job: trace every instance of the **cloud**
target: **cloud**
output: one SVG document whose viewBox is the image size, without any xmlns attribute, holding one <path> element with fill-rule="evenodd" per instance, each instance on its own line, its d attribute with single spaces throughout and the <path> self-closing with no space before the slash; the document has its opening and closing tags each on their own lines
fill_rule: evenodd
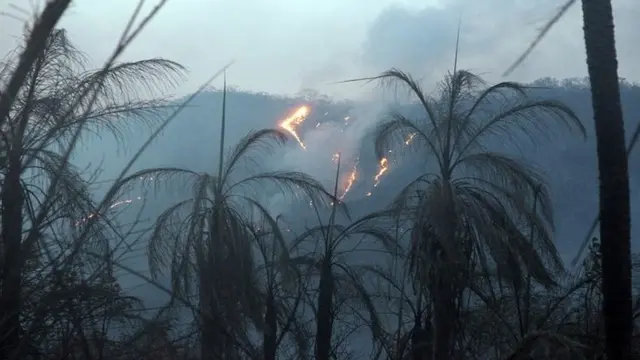
<svg viewBox="0 0 640 360">
<path fill-rule="evenodd" d="M 380 13 L 370 26 L 363 44 L 361 60 L 364 65 L 379 71 L 394 67 L 410 72 L 416 77 L 433 82 L 441 79 L 445 72 L 452 69 L 458 22 L 462 18 L 459 62 L 460 66 L 484 75 L 490 80 L 497 80 L 503 71 L 520 55 L 533 39 L 542 25 L 555 13 L 562 1 L 541 0 L 534 3 L 517 1 L 489 0 L 474 2 L 467 0 L 454 0 L 440 6 L 427 6 L 420 9 L 392 6 Z M 516 80 L 528 81 L 547 76 L 563 78 L 586 76 L 581 10 L 578 3 L 555 27 L 529 58 L 513 75 Z M 640 3 L 633 0 L 622 0 L 615 3 L 616 33 L 621 75 L 640 81 L 640 68 L 636 60 L 640 54 L 636 45 L 637 27 L 635 22 L 640 11 Z"/>
<path fill-rule="evenodd" d="M 393 67 L 401 67 L 404 71 L 423 73 L 435 64 L 441 64 L 445 53 L 452 60 L 455 41 L 456 18 L 452 17 L 450 11 L 445 9 L 429 8 L 419 11 L 413 12 L 408 9 L 395 6 L 383 12 L 370 27 L 363 47 L 363 60 L 365 64 L 381 70 Z"/>
</svg>

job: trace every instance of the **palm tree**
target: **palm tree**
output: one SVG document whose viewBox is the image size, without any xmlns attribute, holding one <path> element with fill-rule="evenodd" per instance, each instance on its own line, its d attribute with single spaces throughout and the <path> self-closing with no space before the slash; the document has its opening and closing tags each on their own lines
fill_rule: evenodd
<svg viewBox="0 0 640 360">
<path fill-rule="evenodd" d="M 372 297 L 362 282 L 362 278 L 369 270 L 367 266 L 351 265 L 345 260 L 349 253 L 360 250 L 358 245 L 367 240 L 379 241 L 389 249 L 394 248 L 395 239 L 378 223 L 390 214 L 386 212 L 374 212 L 345 225 L 339 221 L 339 215 L 345 216 L 349 220 L 350 216 L 345 204 L 336 199 L 330 210 L 328 221 L 324 220 L 317 204 L 311 203 L 318 219 L 318 225 L 311 227 L 296 237 L 294 247 L 302 254 L 289 260 L 302 267 L 318 280 L 316 291 L 317 295 L 311 299 L 310 305 L 314 312 L 316 330 L 315 339 L 315 359 L 326 360 L 335 357 L 334 328 L 337 311 L 342 299 L 350 299 L 364 307 L 369 322 L 368 326 L 372 331 L 374 342 L 380 339 L 380 323 Z M 340 173 L 340 157 L 338 163 L 333 192 L 334 198 L 337 198 Z M 301 246 L 308 241 L 312 244 L 311 254 L 304 254 Z"/>
<path fill-rule="evenodd" d="M 395 224 L 393 237 L 395 241 L 394 248 L 387 249 L 391 258 L 391 263 L 384 266 L 374 264 L 364 267 L 370 272 L 380 279 L 386 288 L 383 292 L 388 299 L 394 299 L 388 307 L 379 311 L 394 314 L 388 323 L 389 329 L 384 332 L 385 336 L 381 340 L 382 350 L 386 352 L 387 358 L 391 360 L 410 359 L 419 360 L 424 358 L 423 354 L 429 354 L 431 348 L 432 312 L 429 303 L 428 289 L 413 276 L 406 265 L 411 258 L 411 254 L 404 241 L 411 232 L 411 224 L 396 213 L 393 217 Z"/>
<path fill-rule="evenodd" d="M 402 255 L 398 254 L 394 255 L 394 263 L 402 262 L 403 271 L 399 274 L 395 268 L 390 271 L 379 266 L 368 266 L 367 270 L 383 280 L 388 289 L 384 293 L 387 298 L 395 300 L 388 312 L 394 315 L 389 324 L 390 329 L 385 332 L 385 338 L 381 339 L 382 347 L 390 360 L 412 359 L 417 360 L 425 359 L 426 354 L 430 353 L 432 339 L 430 334 L 432 329 L 431 320 L 432 316 L 428 302 L 428 291 L 411 276 L 404 265 L 406 254 L 404 250 Z M 409 290 L 406 285 L 412 285 Z"/>
<path fill-rule="evenodd" d="M 2 129 L 1 150 L 3 162 L 0 166 L 2 211 L 0 229 L 3 243 L 2 288 L 0 298 L 0 332 L 1 336 L 0 349 L 12 353 L 19 344 L 20 312 L 24 302 L 20 297 L 25 266 L 31 255 L 47 245 L 44 235 L 53 223 L 62 219 L 71 228 L 73 224 L 94 209 L 87 183 L 69 162 L 68 150 L 74 145 L 73 134 L 79 130 L 89 131 L 104 128 L 117 135 L 131 121 L 141 120 L 150 121 L 162 114 L 164 99 L 140 100 L 140 89 L 172 84 L 183 70 L 181 66 L 168 60 L 154 59 L 118 64 L 106 70 L 89 71 L 82 55 L 69 41 L 64 30 L 55 30 L 47 39 L 43 50 L 37 54 L 31 67 L 27 69 L 24 84 L 16 93 L 7 116 L 1 123 Z M 20 72 L 22 62 L 5 63 L 5 75 Z M 55 191 L 46 191 L 53 186 Z"/>
<path fill-rule="evenodd" d="M 492 142 L 513 139 L 520 141 L 537 130 L 551 129 L 549 122 L 556 122 L 584 133 L 584 129 L 577 117 L 569 108 L 555 101 L 530 99 L 523 86 L 507 81 L 487 88 L 480 78 L 466 71 L 455 71 L 440 84 L 438 96 L 430 99 L 410 75 L 394 69 L 384 73 L 376 78 L 405 85 L 417 99 L 424 117 L 412 119 L 393 111 L 377 130 L 375 145 L 378 156 L 383 158 L 394 144 L 412 135 L 411 146 L 423 150 L 423 159 L 433 159 L 435 171 L 426 171 L 403 189 L 392 207 L 405 210 L 414 223 L 411 247 L 413 258 L 410 264 L 416 275 L 429 288 L 434 304 L 434 330 L 433 355 L 435 360 L 450 359 L 452 355 L 457 311 L 456 299 L 469 282 L 472 270 L 478 268 L 488 273 L 493 269 L 502 279 L 519 278 L 529 273 L 533 280 L 546 285 L 554 284 L 550 270 L 563 268 L 552 241 L 553 221 L 549 193 L 542 176 L 523 162 L 511 156 L 490 150 Z M 536 213 L 532 213 L 535 188 L 538 188 Z M 529 240 L 529 232 L 533 227 L 535 236 Z"/>
<path fill-rule="evenodd" d="M 631 355 L 631 340 L 633 332 L 633 314 L 631 270 L 630 210 L 628 164 L 627 157 L 637 138 L 634 133 L 628 152 L 625 148 L 624 124 L 620 96 L 617 55 L 615 41 L 612 1 L 582 0 L 583 26 L 589 76 L 591 85 L 592 101 L 596 134 L 600 188 L 599 195 L 599 204 L 600 236 L 602 243 L 603 257 L 602 261 L 603 311 L 605 319 L 607 356 L 612 359 L 629 359 Z M 560 10 L 545 26 L 524 54 L 509 68 L 508 73 L 518 66 L 550 30 L 578 0 L 566 0 Z M 589 234 L 579 253 L 577 259 L 591 238 Z M 640 125 L 635 132 L 640 131 Z"/>
<path fill-rule="evenodd" d="M 167 267 L 170 271 L 173 291 L 177 297 L 187 298 L 194 296 L 193 289 L 195 284 L 199 310 L 195 317 L 201 321 L 201 359 L 221 358 L 238 358 L 240 349 L 247 351 L 249 340 L 246 333 L 247 319 L 254 323 L 259 323 L 263 320 L 255 317 L 255 299 L 250 296 L 256 292 L 252 289 L 255 264 L 252 242 L 252 214 L 256 212 L 266 218 L 270 216 L 254 195 L 257 187 L 271 191 L 279 191 L 285 195 L 305 194 L 314 200 L 324 204 L 334 198 L 319 183 L 304 173 L 281 171 L 266 171 L 247 175 L 240 172 L 249 163 L 254 170 L 260 169 L 254 155 L 268 152 L 275 145 L 284 145 L 288 139 L 287 135 L 279 130 L 267 129 L 251 132 L 237 143 L 229 152 L 225 152 L 226 98 L 226 79 L 223 94 L 218 167 L 215 175 L 178 168 L 157 168 L 140 171 L 123 179 L 121 187 L 140 178 L 157 177 L 181 177 L 193 191 L 193 196 L 178 202 L 167 209 L 158 217 L 149 243 L 149 262 L 154 276 L 158 276 Z"/>
<path fill-rule="evenodd" d="M 306 290 L 305 286 L 307 277 L 289 260 L 293 250 L 289 245 L 279 223 L 282 217 L 271 218 L 263 216 L 263 220 L 255 224 L 252 229 L 254 243 L 258 254 L 258 260 L 253 275 L 253 297 L 259 300 L 257 309 L 258 315 L 253 318 L 262 317 L 263 321 L 259 321 L 253 325 L 263 334 L 262 344 L 260 352 L 264 360 L 275 360 L 286 336 L 292 340 L 298 357 L 305 358 L 309 347 L 306 327 L 299 320 Z"/>
</svg>

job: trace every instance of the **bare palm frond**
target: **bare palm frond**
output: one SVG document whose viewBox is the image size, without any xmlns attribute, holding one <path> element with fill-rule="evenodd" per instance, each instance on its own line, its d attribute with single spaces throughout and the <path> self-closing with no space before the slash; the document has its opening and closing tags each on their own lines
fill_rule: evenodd
<svg viewBox="0 0 640 360">
<path fill-rule="evenodd" d="M 64 12 L 70 4 L 71 0 L 56 0 L 48 2 L 46 7 L 37 21 L 32 31 L 26 47 L 20 58 L 20 60 L 8 83 L 6 88 L 0 97 L 0 127 L 4 124 L 15 100 L 24 83 L 30 69 L 44 47 L 47 40 Z"/>
<path fill-rule="evenodd" d="M 413 78 L 410 74 L 404 72 L 398 69 L 393 68 L 375 77 L 365 79 L 368 80 L 378 80 L 384 86 L 388 86 L 397 83 L 406 86 L 409 91 L 410 95 L 417 97 L 420 103 L 428 116 L 427 120 L 435 125 L 436 116 L 435 109 L 433 109 L 434 104 L 431 103 L 417 80 Z M 347 80 L 350 81 L 361 81 L 364 79 L 357 79 L 355 80 Z"/>
<path fill-rule="evenodd" d="M 536 37 L 533 41 L 525 51 L 513 64 L 509 66 L 502 76 L 504 77 L 508 76 L 519 66 L 520 66 L 533 51 L 535 48 L 550 31 L 553 27 L 568 11 L 576 2 L 576 0 L 566 0 L 566 2 L 560 7 L 558 11 L 541 29 Z"/>
<path fill-rule="evenodd" d="M 118 140 L 131 120 L 139 120 L 149 123 L 167 110 L 167 101 L 161 98 L 141 99 L 143 93 L 152 96 L 157 96 L 159 90 L 165 90 L 176 83 L 184 69 L 177 63 L 163 59 L 151 59 L 118 64 L 105 69 L 87 71 L 83 54 L 71 44 L 64 30 L 56 30 L 51 36 L 44 51 L 38 58 L 35 66 L 29 73 L 30 84 L 19 95 L 14 113 L 16 118 L 21 118 L 27 122 L 26 136 L 33 145 L 43 148 L 55 141 L 66 147 L 71 136 L 79 125 L 93 132 L 101 127 L 113 133 Z M 92 96 L 86 97 L 87 92 L 91 92 Z"/>
</svg>

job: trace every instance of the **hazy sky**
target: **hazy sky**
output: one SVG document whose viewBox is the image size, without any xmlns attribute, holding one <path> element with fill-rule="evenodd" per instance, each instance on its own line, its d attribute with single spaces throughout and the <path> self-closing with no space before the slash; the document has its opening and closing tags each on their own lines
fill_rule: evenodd
<svg viewBox="0 0 640 360">
<path fill-rule="evenodd" d="M 194 88 L 231 59 L 238 61 L 229 72 L 229 82 L 244 89 L 280 93 L 294 93 L 304 88 L 315 88 L 330 94 L 352 96 L 362 91 L 360 85 L 329 85 L 334 81 L 375 74 L 392 66 L 409 71 L 429 84 L 441 78 L 443 73 L 452 67 L 457 22 L 462 12 L 460 66 L 482 74 L 490 80 L 495 80 L 524 49 L 542 23 L 551 16 L 562 0 L 539 0 L 535 2 L 523 0 L 402 0 L 171 0 L 122 58 L 126 60 L 154 57 L 163 57 L 180 62 L 189 69 L 189 81 L 179 91 L 184 92 Z M 138 0 L 77 0 L 62 22 L 75 44 L 86 52 L 97 64 L 109 54 Z M 511 78 L 518 80 L 532 80 L 543 76 L 566 77 L 586 75 L 581 24 L 581 10 L 578 3 L 529 59 Z M 621 76 L 640 82 L 640 52 L 637 20 L 640 16 L 640 2 L 636 0 L 616 0 L 614 4 L 616 12 L 617 37 Z M 4 53 L 14 45 L 22 24 L 6 14 L 0 18 L 0 50 Z M 45 0 L 0 0 L 0 10 L 17 17 L 26 17 L 9 4 L 29 9 Z M 149 0 L 147 10 L 158 2 Z"/>
</svg>

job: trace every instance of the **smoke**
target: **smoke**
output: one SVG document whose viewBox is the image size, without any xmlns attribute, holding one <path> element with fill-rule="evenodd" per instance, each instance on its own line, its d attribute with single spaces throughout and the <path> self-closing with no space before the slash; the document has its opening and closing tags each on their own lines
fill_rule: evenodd
<svg viewBox="0 0 640 360">
<path fill-rule="evenodd" d="M 311 106 L 311 111 L 306 121 L 304 129 L 297 131 L 307 149 L 303 149 L 296 141 L 291 141 L 289 145 L 273 157 L 274 161 L 270 162 L 268 167 L 273 169 L 303 172 L 311 176 L 322 183 L 328 191 L 332 191 L 336 177 L 337 167 L 336 154 L 340 154 L 340 169 L 338 189 L 338 196 L 342 195 L 346 189 L 349 175 L 358 162 L 363 143 L 366 137 L 371 134 L 383 113 L 387 108 L 387 103 L 382 101 L 364 101 L 353 104 L 347 112 L 334 114 L 324 113 L 317 114 L 319 110 Z M 265 203 L 272 214 L 280 214 L 290 210 L 290 199 L 279 193 L 270 195 Z M 371 174 L 359 174 L 358 182 L 363 180 L 359 177 Z"/>
<path fill-rule="evenodd" d="M 362 53 L 362 59 L 365 64 L 381 71 L 395 67 L 419 76 L 441 72 L 441 67 L 445 58 L 452 59 L 455 45 L 455 32 L 457 20 L 455 14 L 447 8 L 426 8 L 420 11 L 413 12 L 406 8 L 395 6 L 381 13 L 368 30 Z"/>
<path fill-rule="evenodd" d="M 446 72 L 452 70 L 458 24 L 461 21 L 459 67 L 481 74 L 489 81 L 497 81 L 502 73 L 527 47 L 535 37 L 540 29 L 555 13 L 563 1 L 545 0 L 534 2 L 494 0 L 479 1 L 461 0 L 450 0 L 439 6 L 426 6 L 418 10 L 398 6 L 394 6 L 382 11 L 369 27 L 363 47 L 361 60 L 364 65 L 379 71 L 394 67 L 410 73 L 427 84 L 432 84 L 440 80 Z M 579 3 L 559 22 L 528 59 L 512 76 L 519 81 L 529 81 L 548 76 L 559 78 L 586 76 L 586 70 L 580 8 Z M 622 59 L 621 64 L 622 73 L 630 71 L 638 78 L 640 69 L 635 62 L 632 70 L 631 59 L 637 58 L 639 53 L 633 37 L 637 32 L 634 19 L 640 10 L 640 1 L 622 0 L 614 4 L 616 16 L 616 36 Z M 626 65 L 624 59 L 630 60 Z"/>
<path fill-rule="evenodd" d="M 396 3 L 382 10 L 376 9 L 365 22 L 356 21 L 347 37 L 359 39 L 352 45 L 337 47 L 330 42 L 318 51 L 313 64 L 309 63 L 298 77 L 302 88 L 311 88 L 330 95 L 350 99 L 359 98 L 363 89 L 357 85 L 334 85 L 334 81 L 371 76 L 394 67 L 410 73 L 428 89 L 441 80 L 445 74 L 453 69 L 457 30 L 460 23 L 459 68 L 470 70 L 492 83 L 502 80 L 501 75 L 523 52 L 537 35 L 541 27 L 556 14 L 563 1 L 555 0 L 543 0 L 535 2 L 520 0 L 507 1 L 501 0 L 474 1 L 468 0 L 441 0 L 424 2 L 432 5 L 401 5 Z M 575 77 L 581 78 L 587 75 L 583 38 L 580 5 L 576 4 L 561 20 L 528 58 L 508 79 L 527 83 L 544 77 L 566 78 Z M 620 0 L 613 3 L 616 26 L 616 38 L 621 76 L 634 81 L 640 81 L 640 67 L 636 60 L 640 54 L 640 48 L 636 45 L 637 29 L 636 20 L 640 12 L 640 3 L 636 0 Z M 340 42 L 341 36 L 333 35 L 336 42 Z"/>
</svg>

